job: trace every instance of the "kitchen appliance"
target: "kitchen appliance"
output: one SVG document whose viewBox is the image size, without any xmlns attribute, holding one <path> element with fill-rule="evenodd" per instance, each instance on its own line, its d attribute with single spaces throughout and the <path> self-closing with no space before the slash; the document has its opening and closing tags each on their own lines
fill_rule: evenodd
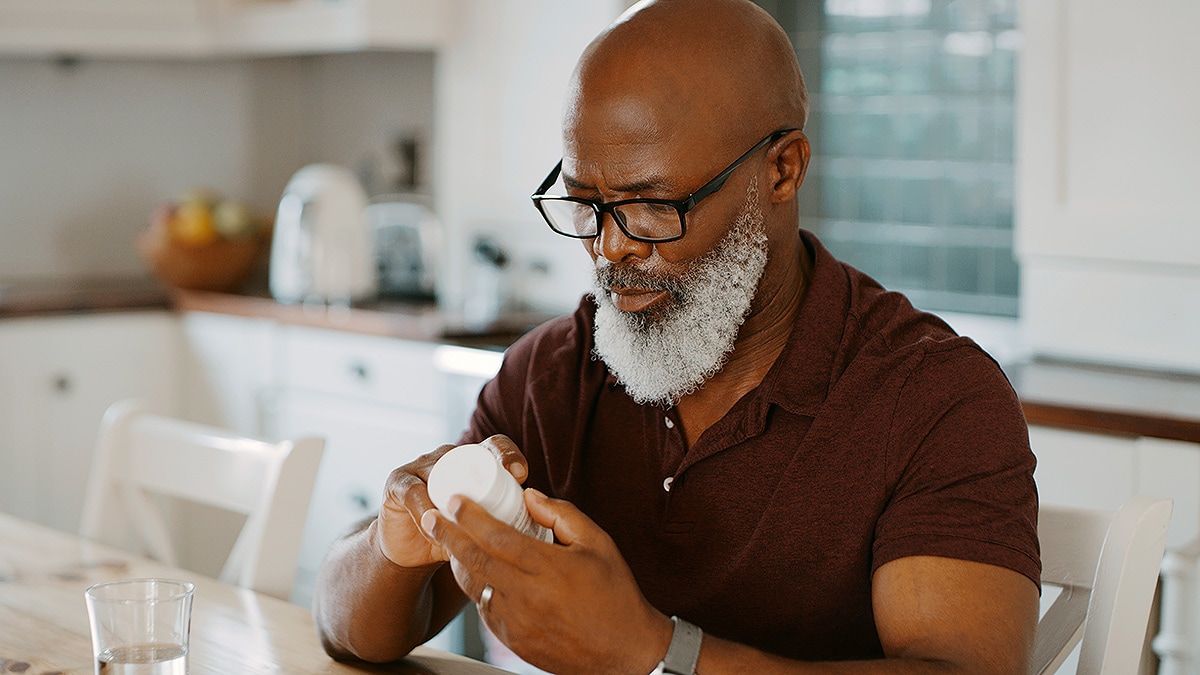
<svg viewBox="0 0 1200 675">
<path fill-rule="evenodd" d="M 313 164 L 300 169 L 289 181 L 279 204 L 271 252 L 269 282 L 271 294 L 283 303 L 315 303 L 343 305 L 372 296 L 377 292 L 375 241 L 366 216 L 367 195 L 355 175 L 346 168 L 328 164 Z"/>
<path fill-rule="evenodd" d="M 411 300 L 433 300 L 435 296 L 437 267 L 440 244 L 441 225 L 429 204 L 428 198 L 417 195 L 386 195 L 375 199 L 366 209 L 368 222 L 375 237 L 378 256 L 379 290 L 381 296 Z"/>
</svg>

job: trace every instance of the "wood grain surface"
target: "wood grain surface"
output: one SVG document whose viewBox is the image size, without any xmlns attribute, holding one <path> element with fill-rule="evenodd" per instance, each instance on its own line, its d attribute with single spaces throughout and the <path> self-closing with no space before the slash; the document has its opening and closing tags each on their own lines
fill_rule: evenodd
<svg viewBox="0 0 1200 675">
<path fill-rule="evenodd" d="M 309 610 L 177 568 L 168 567 L 43 526 L 0 513 L 0 671 L 34 675 L 84 675 L 94 672 L 84 590 L 93 583 L 126 578 L 169 578 L 190 581 L 196 585 L 190 639 L 190 675 L 396 673 L 416 675 L 495 675 L 506 672 L 473 660 L 421 647 L 405 660 L 384 666 L 357 666 L 333 662 L 320 647 Z"/>
</svg>

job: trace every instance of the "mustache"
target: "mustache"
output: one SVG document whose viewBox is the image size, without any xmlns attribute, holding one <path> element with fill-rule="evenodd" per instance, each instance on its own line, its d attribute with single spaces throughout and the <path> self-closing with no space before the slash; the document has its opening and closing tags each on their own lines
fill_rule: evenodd
<svg viewBox="0 0 1200 675">
<path fill-rule="evenodd" d="M 638 288 L 656 291 L 666 291 L 678 296 L 686 290 L 686 280 L 680 277 L 642 269 L 633 264 L 606 263 L 595 267 L 595 277 L 597 286 L 608 293 L 613 287 Z"/>
</svg>

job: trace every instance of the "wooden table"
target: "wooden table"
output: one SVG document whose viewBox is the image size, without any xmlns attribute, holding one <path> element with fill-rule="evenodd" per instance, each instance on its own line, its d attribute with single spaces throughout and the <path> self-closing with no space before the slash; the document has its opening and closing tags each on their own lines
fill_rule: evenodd
<svg viewBox="0 0 1200 675">
<path fill-rule="evenodd" d="M 0 513 L 0 672 L 16 672 L 28 675 L 85 675 L 93 672 L 89 626 L 83 591 L 93 583 L 124 578 L 159 577 L 185 580 L 196 584 L 190 640 L 190 675 L 294 674 L 397 673 L 416 675 L 495 675 L 506 672 L 473 660 L 421 647 L 401 663 L 385 666 L 352 666 L 332 661 L 319 646 L 310 612 L 304 608 L 177 568 L 168 567 L 37 524 Z"/>
</svg>

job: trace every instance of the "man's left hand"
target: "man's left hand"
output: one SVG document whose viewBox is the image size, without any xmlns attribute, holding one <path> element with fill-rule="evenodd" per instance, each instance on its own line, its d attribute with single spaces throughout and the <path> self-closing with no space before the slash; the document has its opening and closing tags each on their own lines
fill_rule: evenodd
<svg viewBox="0 0 1200 675">
<path fill-rule="evenodd" d="M 479 605 L 485 586 L 492 587 L 491 598 L 479 611 L 488 628 L 523 660 L 548 671 L 577 673 L 650 672 L 666 652 L 672 633 L 672 621 L 649 604 L 611 538 L 573 505 L 530 489 L 525 492 L 525 503 L 535 521 L 554 530 L 558 544 L 548 544 L 525 535 L 495 519 L 474 502 L 455 496 L 449 506 L 454 522 L 432 509 L 423 516 L 422 526 L 450 555 L 455 578 L 465 593 Z"/>
</svg>

